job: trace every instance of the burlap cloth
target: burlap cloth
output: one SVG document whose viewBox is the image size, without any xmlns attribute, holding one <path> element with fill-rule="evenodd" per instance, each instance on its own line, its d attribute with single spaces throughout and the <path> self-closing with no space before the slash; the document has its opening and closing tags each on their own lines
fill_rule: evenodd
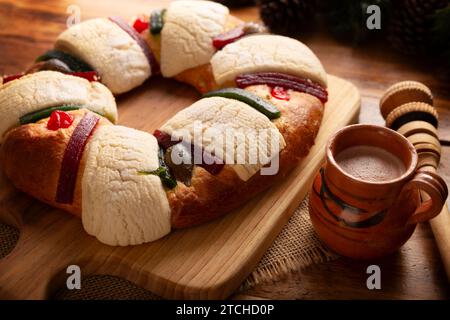
<svg viewBox="0 0 450 320">
<path fill-rule="evenodd" d="M 291 218 L 261 260 L 255 269 L 243 283 L 239 291 L 245 290 L 263 282 L 276 281 L 288 273 L 309 265 L 333 259 L 335 255 L 322 246 L 313 229 L 308 212 L 308 199 L 305 199 L 296 210 Z M 150 292 L 137 286 L 130 282 L 116 277 L 105 275 L 94 275 L 82 279 L 82 290 L 68 290 L 64 288 L 60 289 L 52 298 L 57 299 L 137 299 L 160 299 Z M 19 231 L 12 227 L 0 223 L 0 260 L 12 251 L 19 237 Z"/>
</svg>

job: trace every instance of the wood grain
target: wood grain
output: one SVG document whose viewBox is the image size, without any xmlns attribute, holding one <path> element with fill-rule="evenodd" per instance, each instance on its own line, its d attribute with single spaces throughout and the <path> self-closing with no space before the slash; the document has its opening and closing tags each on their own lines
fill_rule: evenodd
<svg viewBox="0 0 450 320">
<path fill-rule="evenodd" d="M 158 241 L 145 245 L 125 247 L 110 247 L 102 244 L 84 232 L 80 220 L 57 210 L 36 204 L 25 210 L 9 200 L 14 194 L 6 180 L 0 181 L 0 190 L 7 195 L 1 207 L 9 209 L 8 221 L 12 215 L 22 233 L 19 241 L 12 253 L 0 261 L 0 298 L 41 299 L 48 297 L 62 282 L 63 271 L 71 264 L 79 265 L 84 274 L 104 274 L 120 276 L 162 297 L 174 299 L 212 299 L 227 298 L 251 272 L 309 190 L 313 179 L 324 158 L 325 146 L 330 135 L 347 124 L 355 121 L 359 112 L 360 98 L 357 89 L 348 82 L 329 75 L 329 101 L 326 106 L 324 118 L 313 148 L 310 153 L 288 177 L 225 218 L 194 228 L 176 231 Z M 122 124 L 151 132 L 180 109 L 177 95 L 170 95 L 156 85 L 147 84 L 143 87 L 150 95 L 146 98 L 139 90 L 122 97 L 119 106 Z M 164 112 L 152 109 L 153 104 L 159 108 L 164 108 Z M 175 89 L 177 84 L 173 82 L 166 87 Z M 158 90 L 162 91 L 167 100 L 158 95 Z"/>
<path fill-rule="evenodd" d="M 296 272 L 274 283 L 260 285 L 247 292 L 240 292 L 235 298 L 243 299 L 256 297 L 290 299 L 356 298 L 367 299 L 375 298 L 402 299 L 408 298 L 431 299 L 450 299 L 450 291 L 430 227 L 426 224 L 418 226 L 413 236 L 397 255 L 382 260 L 382 277 L 389 281 L 382 281 L 382 291 L 369 291 L 365 286 L 366 275 L 365 270 L 370 263 L 356 263 L 343 259 L 309 268 L 301 272 Z M 385 124 L 379 112 L 378 102 L 384 91 L 395 82 L 403 80 L 415 80 L 423 82 L 432 89 L 440 118 L 439 134 L 441 141 L 450 142 L 450 82 L 444 81 L 436 76 L 436 68 L 432 63 L 398 54 L 389 49 L 387 43 L 378 41 L 357 47 L 336 41 L 325 28 L 319 26 L 316 31 L 301 36 L 300 39 L 311 47 L 318 55 L 327 71 L 349 80 L 357 86 L 362 95 L 362 107 L 359 121 L 363 123 Z M 149 12 L 152 8 L 161 6 L 169 2 L 164 0 L 132 0 L 127 2 L 106 0 L 92 1 L 85 0 L 69 1 L 0 0 L 0 73 L 17 73 L 28 67 L 35 57 L 49 48 L 57 35 L 65 27 L 66 9 L 72 3 L 80 6 L 82 19 L 113 14 L 130 17 L 139 12 Z M 177 86 L 174 92 L 170 92 L 169 81 L 150 81 L 151 86 L 158 86 L 158 99 L 169 99 L 164 93 L 177 95 L 180 105 L 187 103 L 196 97 L 195 92 L 183 85 Z M 439 171 L 450 183 L 450 147 L 443 147 Z M 234 11 L 243 20 L 258 20 L 258 8 L 252 7 Z M 123 121 L 136 121 L 142 127 L 146 124 L 144 120 L 121 111 Z M 29 200 L 16 195 L 11 201 L 18 203 L 22 201 L 21 208 L 27 209 Z M 143 96 L 148 97 L 148 92 L 143 88 L 138 90 Z M 149 106 L 159 112 L 166 112 L 155 106 Z"/>
</svg>

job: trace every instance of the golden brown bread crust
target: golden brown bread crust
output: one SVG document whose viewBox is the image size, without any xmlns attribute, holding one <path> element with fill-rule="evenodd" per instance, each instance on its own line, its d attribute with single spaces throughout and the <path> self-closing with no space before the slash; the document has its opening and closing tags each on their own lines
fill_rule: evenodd
<svg viewBox="0 0 450 320">
<path fill-rule="evenodd" d="M 211 64 L 209 62 L 208 64 L 193 68 L 187 70 L 175 76 L 175 79 L 181 82 L 189 84 L 193 87 L 199 92 L 203 94 L 208 92 L 219 88 L 214 78 Z"/>
<path fill-rule="evenodd" d="M 324 108 L 322 103 L 316 98 L 308 94 L 300 93 L 295 93 L 295 98 L 288 103 L 282 102 L 281 100 L 271 99 L 277 105 L 281 112 L 281 117 L 274 121 L 285 140 L 286 146 L 280 153 L 280 170 L 276 176 L 256 174 L 246 182 L 242 181 L 228 165 L 216 176 L 210 174 L 201 167 L 196 166 L 194 172 L 190 188 L 179 182 L 177 187 L 167 193 L 172 213 L 172 228 L 184 228 L 200 224 L 217 218 L 239 207 L 258 193 L 266 189 L 285 176 L 290 170 L 296 166 L 301 159 L 307 155 L 314 142 L 322 120 Z"/>
<path fill-rule="evenodd" d="M 68 112 L 74 117 L 74 123 L 68 128 L 54 131 L 46 129 L 48 118 L 31 124 L 23 125 L 11 130 L 7 135 L 0 151 L 0 164 L 6 175 L 18 189 L 50 205 L 64 210 L 81 217 L 81 179 L 84 168 L 84 158 L 81 160 L 76 185 L 74 197 L 74 201 L 71 205 L 55 203 L 56 193 L 62 160 L 68 143 L 76 126 L 86 113 L 91 112 L 85 109 Z M 100 120 L 97 126 L 111 124 L 107 119 L 99 116 Z"/>
</svg>

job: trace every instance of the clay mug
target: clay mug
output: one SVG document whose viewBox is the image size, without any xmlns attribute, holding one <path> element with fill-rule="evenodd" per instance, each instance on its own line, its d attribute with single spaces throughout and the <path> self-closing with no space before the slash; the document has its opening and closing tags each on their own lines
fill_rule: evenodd
<svg viewBox="0 0 450 320">
<path fill-rule="evenodd" d="M 411 236 L 417 223 L 428 221 L 440 213 L 448 195 L 448 189 L 443 179 L 436 174 L 417 170 L 418 156 L 414 146 L 402 135 L 388 128 L 371 125 L 352 125 L 339 130 L 329 141 L 326 148 L 326 162 L 315 178 L 311 192 L 309 206 L 312 223 L 320 239 L 332 250 L 344 256 L 359 259 L 372 259 L 381 257 L 392 253 L 402 246 Z"/>
</svg>

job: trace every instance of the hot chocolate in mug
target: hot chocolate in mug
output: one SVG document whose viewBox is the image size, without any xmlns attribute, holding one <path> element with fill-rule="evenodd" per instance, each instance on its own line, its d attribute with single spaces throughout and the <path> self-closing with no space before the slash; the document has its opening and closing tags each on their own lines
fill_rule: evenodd
<svg viewBox="0 0 450 320">
<path fill-rule="evenodd" d="M 326 162 L 317 175 L 310 193 L 310 216 L 314 227 L 321 240 L 330 248 L 341 255 L 358 259 L 372 259 L 393 253 L 411 237 L 417 223 L 428 221 L 440 213 L 448 195 L 448 190 L 443 178 L 433 173 L 417 170 L 418 155 L 413 145 L 402 135 L 388 128 L 371 125 L 351 125 L 340 130 L 328 141 L 326 152 Z"/>
</svg>

